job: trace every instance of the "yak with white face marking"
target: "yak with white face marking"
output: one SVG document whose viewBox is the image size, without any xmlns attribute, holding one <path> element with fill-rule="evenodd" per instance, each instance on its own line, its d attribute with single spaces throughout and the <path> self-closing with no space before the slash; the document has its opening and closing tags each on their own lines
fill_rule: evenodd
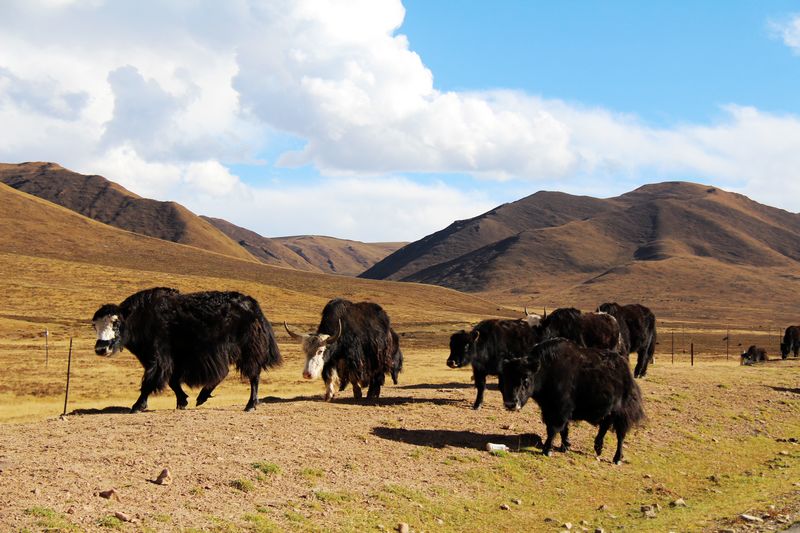
<svg viewBox="0 0 800 533">
<path fill-rule="evenodd" d="M 291 338 L 301 343 L 307 357 L 302 376 L 307 379 L 315 379 L 322 376 L 326 385 L 325 400 L 331 400 L 337 391 L 343 389 L 348 383 L 352 384 L 355 398 L 362 398 L 362 387 L 368 387 L 367 398 L 378 398 L 388 372 L 396 382 L 397 373 L 402 369 L 402 354 L 400 350 L 398 336 L 392 331 L 389 318 L 383 309 L 375 303 L 365 302 L 354 303 L 344 299 L 332 299 L 323 309 L 321 321 L 315 333 L 297 334 L 284 322 L 285 327 Z"/>
<path fill-rule="evenodd" d="M 161 287 L 140 291 L 130 296 L 120 304 L 107 304 L 98 309 L 92 320 L 97 334 L 95 349 L 96 355 L 111 356 L 125 348 L 132 352 L 144 367 L 140 395 L 130 412 L 146 410 L 149 394 L 165 389 L 167 383 L 176 395 L 178 409 L 186 409 L 188 397 L 180 385 L 203 386 L 197 398 L 197 405 L 201 405 L 208 399 L 215 388 L 228 374 L 230 364 L 234 364 L 243 377 L 249 378 L 251 389 L 250 397 L 245 410 L 256 408 L 260 372 L 280 364 L 281 357 L 272 328 L 255 299 L 236 292 L 203 292 L 183 294 L 174 289 Z"/>
</svg>

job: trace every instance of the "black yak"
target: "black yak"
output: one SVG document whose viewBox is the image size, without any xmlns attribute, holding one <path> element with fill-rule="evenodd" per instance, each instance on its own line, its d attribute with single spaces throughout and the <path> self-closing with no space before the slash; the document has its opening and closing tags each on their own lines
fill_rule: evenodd
<svg viewBox="0 0 800 533">
<path fill-rule="evenodd" d="M 791 351 L 795 357 L 798 357 L 798 352 L 800 352 L 800 326 L 789 326 L 785 331 L 784 337 L 780 347 L 781 351 L 782 359 L 786 359 Z"/>
<path fill-rule="evenodd" d="M 132 352 L 144 367 L 140 396 L 130 411 L 137 412 L 146 410 L 149 394 L 163 390 L 167 383 L 177 396 L 177 409 L 186 409 L 188 396 L 181 387 L 182 382 L 190 387 L 203 386 L 195 402 L 199 406 L 208 399 L 215 388 L 228 374 L 230 364 L 234 364 L 242 376 L 250 380 L 250 398 L 244 410 L 248 411 L 256 408 L 260 372 L 280 364 L 281 357 L 271 326 L 254 298 L 235 292 L 202 292 L 183 294 L 174 289 L 160 287 L 141 291 L 129 296 L 120 304 L 105 304 L 95 313 L 92 320 L 97 336 L 95 351 L 97 355 L 110 356 L 126 348 Z"/>
<path fill-rule="evenodd" d="M 639 304 L 620 305 L 616 303 L 605 303 L 598 306 L 598 311 L 607 313 L 615 317 L 618 323 L 622 337 L 622 342 L 625 346 L 627 351 L 626 356 L 632 352 L 637 352 L 637 360 L 634 372 L 634 378 L 644 378 L 648 369 L 648 365 L 652 362 L 656 344 L 656 318 L 650 309 Z"/>
<path fill-rule="evenodd" d="M 622 339 L 620 333 L 620 326 L 614 317 L 606 313 L 583 313 L 579 310 L 574 308 L 558 308 L 542 319 L 540 327 L 542 331 L 542 338 L 547 339 L 559 337 L 569 339 L 580 346 L 614 350 L 623 353 L 625 349 L 622 345 Z"/>
<path fill-rule="evenodd" d="M 541 407 L 542 419 L 547 428 L 547 436 L 543 450 L 544 455 L 550 455 L 554 436 L 560 432 L 563 451 L 569 450 L 568 425 L 570 420 L 583 420 L 600 427 L 593 445 L 597 456 L 601 455 L 605 434 L 612 426 L 617 434 L 617 448 L 613 460 L 618 465 L 622 460 L 623 442 L 628 430 L 644 419 L 641 393 L 632 375 L 627 360 L 616 352 L 582 347 L 566 339 L 558 338 L 545 341 L 535 346 L 528 356 L 504 360 L 502 364 L 500 383 L 505 407 L 510 410 L 520 410 L 531 397 Z"/>
<path fill-rule="evenodd" d="M 483 402 L 487 375 L 499 376 L 501 361 L 505 358 L 524 355 L 539 341 L 539 328 L 530 326 L 525 319 L 515 320 L 487 319 L 481 322 L 469 332 L 462 330 L 453 334 L 450 339 L 450 354 L 446 364 L 451 368 L 459 368 L 468 364 L 472 365 L 474 382 L 477 389 L 477 395 L 472 409 L 479 409 Z"/>
<path fill-rule="evenodd" d="M 354 398 L 362 398 L 362 387 L 368 387 L 367 398 L 378 398 L 388 372 L 396 383 L 397 375 L 402 368 L 402 353 L 399 346 L 399 337 L 392 331 L 389 317 L 379 304 L 367 302 L 354 302 L 339 298 L 328 301 L 324 309 L 316 333 L 296 334 L 284 323 L 286 330 L 293 339 L 302 343 L 306 358 L 303 377 L 307 379 L 315 379 L 322 376 L 326 386 L 325 400 L 332 400 L 340 383 L 342 390 L 349 382 L 353 387 Z"/>
<path fill-rule="evenodd" d="M 746 352 L 743 352 L 740 356 L 740 364 L 751 365 L 757 362 L 761 362 L 769 360 L 765 349 L 754 345 L 751 345 Z"/>
</svg>

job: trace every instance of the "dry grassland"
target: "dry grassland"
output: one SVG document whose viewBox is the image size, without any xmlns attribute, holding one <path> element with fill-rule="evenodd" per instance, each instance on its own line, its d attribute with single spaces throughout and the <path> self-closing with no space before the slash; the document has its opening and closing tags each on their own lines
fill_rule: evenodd
<svg viewBox="0 0 800 533">
<path fill-rule="evenodd" d="M 479 319 L 481 315 L 427 297 L 419 287 L 382 299 L 402 336 L 406 365 L 399 387 L 387 386 L 378 404 L 359 405 L 346 392 L 333 403 L 321 402 L 322 383 L 302 380 L 299 348 L 278 328 L 278 341 L 287 361 L 281 369 L 263 374 L 262 404 L 255 413 L 241 413 L 249 388 L 232 374 L 205 407 L 176 412 L 171 392 L 152 398 L 150 412 L 137 415 L 120 414 L 134 402 L 142 368 L 129 352 L 106 360 L 92 355 L 93 334 L 87 320 L 98 305 L 151 285 L 171 285 L 187 291 L 226 288 L 256 295 L 273 322 L 287 321 L 311 329 L 327 297 L 252 281 L 140 271 L 2 253 L 0 267 L 14 276 L 3 275 L 0 311 L 0 419 L 5 421 L 0 441 L 0 530 L 246 531 L 378 531 L 409 522 L 413 531 L 559 531 L 566 522 L 587 530 L 688 531 L 749 528 L 737 515 L 747 512 L 767 519 L 756 528 L 779 527 L 798 520 L 800 508 L 800 361 L 777 361 L 755 367 L 739 367 L 733 346 L 758 342 L 775 352 L 775 336 L 749 328 L 731 330 L 731 359 L 724 360 L 724 327 L 664 322 L 661 331 L 676 330 L 676 364 L 671 364 L 671 335 L 662 334 L 655 365 L 642 385 L 649 422 L 629 437 L 625 465 L 617 468 L 609 462 L 614 436 L 608 436 L 605 460 L 597 462 L 591 452 L 593 427 L 576 424 L 573 453 L 542 457 L 537 444 L 544 431 L 535 404 L 516 414 L 503 411 L 498 391 L 489 390 L 485 407 L 476 413 L 469 408 L 474 397 L 469 371 L 445 368 L 448 334 Z M 69 416 L 61 422 L 68 336 L 75 337 Z M 494 457 L 482 450 L 487 442 L 506 443 L 513 452 Z M 161 487 L 150 482 L 165 467 L 172 469 L 174 484 Z M 51 330 L 49 364 L 44 366 L 43 328 Z M 112 487 L 120 492 L 120 501 L 108 501 L 96 495 Z M 660 505 L 655 518 L 645 518 L 641 506 Z M 695 367 L 681 347 L 695 342 Z M 353 298 L 369 296 L 368 291 L 355 287 Z M 121 522 L 114 513 L 122 512 L 135 522 Z M 687 507 L 669 507 L 680 497 Z"/>
</svg>

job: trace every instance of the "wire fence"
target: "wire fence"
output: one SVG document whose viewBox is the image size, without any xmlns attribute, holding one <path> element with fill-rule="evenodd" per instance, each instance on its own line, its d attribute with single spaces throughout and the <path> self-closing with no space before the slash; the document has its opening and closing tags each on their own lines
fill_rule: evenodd
<svg viewBox="0 0 800 533">
<path fill-rule="evenodd" d="M 738 362 L 742 353 L 753 345 L 765 349 L 770 359 L 781 359 L 780 346 L 786 326 L 766 325 L 743 326 L 739 325 L 725 326 L 708 326 L 694 323 L 666 322 L 659 322 L 657 324 L 657 336 L 656 357 L 657 363 L 671 363 L 698 362 L 728 360 Z"/>
</svg>

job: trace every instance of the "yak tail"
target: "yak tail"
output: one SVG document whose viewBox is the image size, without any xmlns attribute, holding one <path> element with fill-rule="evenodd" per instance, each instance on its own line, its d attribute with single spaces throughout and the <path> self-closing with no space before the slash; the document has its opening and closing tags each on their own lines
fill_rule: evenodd
<svg viewBox="0 0 800 533">
<path fill-rule="evenodd" d="M 642 423 L 646 420 L 640 388 L 631 374 L 629 378 L 629 384 L 628 393 L 623 397 L 620 411 L 617 417 L 618 424 L 626 431 Z"/>
<path fill-rule="evenodd" d="M 279 366 L 282 362 L 282 357 L 275 339 L 273 328 L 262 312 L 258 303 L 255 299 L 248 297 L 253 318 L 247 326 L 242 339 L 241 353 L 236 364 L 242 376 L 251 378 L 258 375 L 261 371 L 272 367 Z"/>
<path fill-rule="evenodd" d="M 649 317 L 652 322 L 652 326 L 651 328 L 652 334 L 649 345 L 647 349 L 647 360 L 652 363 L 654 359 L 654 354 L 657 341 L 656 321 L 654 315 Z"/>
</svg>

